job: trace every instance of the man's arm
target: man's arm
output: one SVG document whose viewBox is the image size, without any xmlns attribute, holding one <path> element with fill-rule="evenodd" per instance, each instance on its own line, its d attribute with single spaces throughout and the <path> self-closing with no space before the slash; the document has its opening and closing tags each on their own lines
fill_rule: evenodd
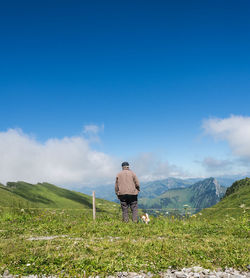
<svg viewBox="0 0 250 278">
<path fill-rule="evenodd" d="M 118 177 L 116 177 L 115 188 L 115 192 L 117 196 L 118 194 L 119 189 L 118 184 Z"/>
<path fill-rule="evenodd" d="M 138 179 L 136 175 L 134 173 L 133 177 L 133 181 L 134 179 L 135 186 L 138 191 L 140 191 L 140 184 Z"/>
</svg>

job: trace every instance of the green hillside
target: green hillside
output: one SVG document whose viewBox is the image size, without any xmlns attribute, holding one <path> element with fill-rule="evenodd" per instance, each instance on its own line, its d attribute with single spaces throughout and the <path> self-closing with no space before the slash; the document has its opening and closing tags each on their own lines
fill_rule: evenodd
<svg viewBox="0 0 250 278">
<path fill-rule="evenodd" d="M 164 208 L 175 209 L 182 209 L 184 204 L 189 204 L 190 202 L 189 201 L 192 196 L 192 191 L 191 193 L 190 188 L 181 188 L 177 189 L 172 189 L 168 190 L 163 194 L 158 197 L 152 199 L 146 198 L 144 198 L 140 199 L 140 206 L 143 208 L 147 208 L 160 209 Z"/>
<path fill-rule="evenodd" d="M 235 217 L 244 216 L 248 217 L 250 216 L 249 212 L 250 204 L 250 178 L 247 178 L 240 180 L 233 183 L 231 187 L 228 188 L 223 199 L 218 203 L 212 207 L 208 209 L 204 209 L 202 212 L 203 216 L 213 218 Z"/>
<path fill-rule="evenodd" d="M 12 193 L 7 187 L 1 184 L 0 185 L 0 207 L 27 207 L 31 206 L 31 203 L 22 197 Z"/>
<path fill-rule="evenodd" d="M 170 189 L 165 192 L 159 196 L 155 198 L 149 199 L 151 198 L 144 198 L 140 199 L 140 207 L 144 209 L 176 209 L 184 211 L 184 206 L 188 205 L 193 212 L 200 210 L 203 208 L 209 207 L 217 203 L 224 194 L 225 192 L 225 188 L 220 186 L 216 179 L 212 178 L 208 178 L 197 182 L 189 187 L 183 188 Z"/>
<path fill-rule="evenodd" d="M 155 198 L 166 192 L 167 190 L 172 189 L 181 188 L 185 188 L 193 184 L 199 180 L 201 179 L 186 179 L 168 178 L 163 180 L 159 180 L 143 183 L 142 182 L 141 186 L 140 198 L 148 198 L 150 199 Z"/>
<path fill-rule="evenodd" d="M 21 182 L 8 182 L 6 186 L 0 185 L 0 206 L 5 207 L 23 207 L 46 208 L 60 208 L 81 209 L 85 208 L 90 209 L 92 208 L 92 197 L 81 193 L 65 189 L 48 183 L 44 183 L 32 184 L 20 181 Z M 108 206 L 111 202 L 100 199 L 96 199 L 97 207 Z"/>
</svg>

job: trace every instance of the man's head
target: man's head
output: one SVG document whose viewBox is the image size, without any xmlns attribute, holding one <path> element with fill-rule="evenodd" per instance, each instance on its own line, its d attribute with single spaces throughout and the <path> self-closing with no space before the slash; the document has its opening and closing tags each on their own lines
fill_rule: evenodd
<svg viewBox="0 0 250 278">
<path fill-rule="evenodd" d="M 129 163 L 127 162 L 123 162 L 122 165 L 121 165 L 123 170 L 128 169 L 129 169 Z"/>
</svg>

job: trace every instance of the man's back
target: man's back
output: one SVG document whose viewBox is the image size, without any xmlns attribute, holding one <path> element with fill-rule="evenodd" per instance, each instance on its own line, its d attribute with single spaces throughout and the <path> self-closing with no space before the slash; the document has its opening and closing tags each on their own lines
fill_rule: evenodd
<svg viewBox="0 0 250 278">
<path fill-rule="evenodd" d="M 138 195 L 140 189 L 139 188 L 139 182 L 134 172 L 129 169 L 125 169 L 123 170 L 117 174 L 116 180 L 116 184 L 115 189 L 117 195 Z"/>
</svg>

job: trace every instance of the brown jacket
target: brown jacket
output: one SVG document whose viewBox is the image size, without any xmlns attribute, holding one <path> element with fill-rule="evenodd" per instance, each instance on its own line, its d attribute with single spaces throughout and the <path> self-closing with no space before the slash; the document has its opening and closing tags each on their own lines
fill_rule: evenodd
<svg viewBox="0 0 250 278">
<path fill-rule="evenodd" d="M 125 169 L 118 173 L 116 177 L 115 190 L 116 195 L 123 195 L 127 194 L 132 195 L 138 195 L 138 194 L 140 190 L 140 186 L 139 181 L 137 177 L 134 172 L 128 169 Z"/>
</svg>

